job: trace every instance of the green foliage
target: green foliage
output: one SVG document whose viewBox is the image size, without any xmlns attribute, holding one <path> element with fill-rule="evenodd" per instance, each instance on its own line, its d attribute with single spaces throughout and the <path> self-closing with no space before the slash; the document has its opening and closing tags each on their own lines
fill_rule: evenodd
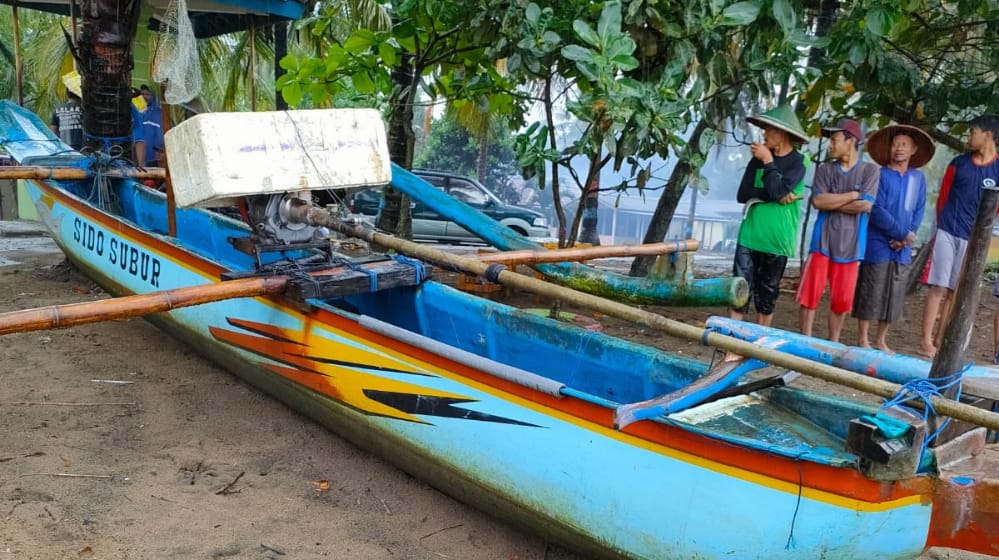
<svg viewBox="0 0 999 560">
<path fill-rule="evenodd" d="M 816 81 L 806 97 L 810 114 L 817 116 L 826 112 L 845 113 L 886 124 L 889 120 L 920 125 L 944 135 L 940 127 L 951 127 L 978 113 L 996 110 L 995 100 L 999 91 L 996 81 L 996 64 L 999 60 L 999 4 L 974 0 L 910 0 L 903 2 L 864 0 L 845 5 L 830 36 L 831 40 L 823 77 Z M 959 147 L 958 139 L 953 137 L 947 143 Z M 957 135 L 962 130 L 956 127 L 950 132 Z"/>
<path fill-rule="evenodd" d="M 480 140 L 459 122 L 456 109 L 445 113 L 444 117 L 434 121 L 433 126 L 424 146 L 414 159 L 414 166 L 432 169 L 442 170 L 478 179 Z M 512 204 L 519 202 L 519 194 L 510 187 L 510 179 L 516 176 L 519 170 L 513 146 L 513 136 L 499 123 L 494 123 L 488 132 L 487 173 L 481 182 L 505 201 Z"/>
</svg>

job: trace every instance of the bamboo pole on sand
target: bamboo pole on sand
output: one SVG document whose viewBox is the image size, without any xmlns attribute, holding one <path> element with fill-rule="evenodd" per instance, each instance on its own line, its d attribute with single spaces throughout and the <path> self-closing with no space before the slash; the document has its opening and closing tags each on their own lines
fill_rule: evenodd
<svg viewBox="0 0 999 560">
<path fill-rule="evenodd" d="M 315 207 L 303 205 L 291 208 L 291 220 L 334 229 L 347 235 L 386 247 L 407 255 L 435 263 L 446 268 L 485 277 L 497 283 L 588 308 L 613 317 L 634 322 L 685 339 L 699 341 L 706 345 L 747 357 L 757 358 L 768 363 L 827 381 L 886 398 L 892 398 L 902 389 L 900 385 L 776 351 L 664 317 L 638 308 L 529 277 L 506 269 L 503 265 L 484 263 L 475 259 L 442 251 L 384 234 L 362 224 L 344 222 Z M 939 414 L 999 431 L 999 415 L 946 398 L 932 396 L 929 401 Z"/>
<path fill-rule="evenodd" d="M 93 177 L 96 173 L 87 169 L 76 167 L 21 166 L 0 167 L 0 180 L 21 179 L 48 180 L 83 180 Z M 166 170 L 162 168 L 146 168 L 142 169 L 112 169 L 99 173 L 104 176 L 115 178 L 150 179 L 162 180 L 166 178 Z"/>
<path fill-rule="evenodd" d="M 68 327 L 104 321 L 133 317 L 228 299 L 269 295 L 283 293 L 289 278 L 282 276 L 273 276 L 234 280 L 220 283 L 176 289 L 98 301 L 46 307 L 0 314 L 0 335 Z"/>
</svg>

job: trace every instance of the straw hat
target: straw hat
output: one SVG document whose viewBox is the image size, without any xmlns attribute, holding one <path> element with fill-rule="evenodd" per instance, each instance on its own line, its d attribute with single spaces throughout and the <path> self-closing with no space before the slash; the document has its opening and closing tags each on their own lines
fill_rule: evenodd
<svg viewBox="0 0 999 560">
<path fill-rule="evenodd" d="M 784 131 L 790 135 L 794 141 L 805 143 L 809 142 L 809 137 L 800 124 L 795 114 L 789 106 L 782 105 L 760 115 L 747 117 L 747 121 L 761 128 L 772 127 Z"/>
<path fill-rule="evenodd" d="M 76 71 L 72 71 L 62 75 L 62 81 L 66 89 L 78 97 L 80 97 L 82 89 L 81 84 L 81 75 Z"/>
<path fill-rule="evenodd" d="M 882 166 L 888 165 L 891 161 L 891 145 L 896 135 L 903 131 L 914 140 L 918 151 L 910 158 L 909 167 L 916 168 L 922 167 L 933 158 L 935 151 L 935 146 L 930 136 L 924 131 L 916 127 L 907 125 L 892 125 L 881 129 L 870 135 L 867 147 L 867 151 L 875 162 Z"/>
</svg>

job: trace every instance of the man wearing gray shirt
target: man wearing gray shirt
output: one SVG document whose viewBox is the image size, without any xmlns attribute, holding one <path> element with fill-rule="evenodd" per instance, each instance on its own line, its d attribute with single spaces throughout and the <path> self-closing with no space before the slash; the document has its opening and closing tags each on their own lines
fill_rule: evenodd
<svg viewBox="0 0 999 560">
<path fill-rule="evenodd" d="M 834 127 L 823 128 L 822 135 L 829 138 L 828 154 L 831 160 L 817 167 L 813 183 L 812 205 L 820 212 L 814 226 L 809 256 L 800 280 L 797 297 L 800 307 L 800 325 L 802 334 L 811 336 L 816 310 L 828 282 L 830 289 L 829 340 L 838 343 L 846 316 L 852 309 L 859 263 L 864 258 L 868 217 L 876 197 L 879 181 L 879 166 L 860 160 L 859 146 L 863 143 L 864 135 L 860 125 L 854 120 L 840 119 Z"/>
</svg>

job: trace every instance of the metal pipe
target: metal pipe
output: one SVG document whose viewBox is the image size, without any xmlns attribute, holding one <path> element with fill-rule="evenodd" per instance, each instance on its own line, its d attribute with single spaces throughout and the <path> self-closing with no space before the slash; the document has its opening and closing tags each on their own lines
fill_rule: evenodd
<svg viewBox="0 0 999 560">
<path fill-rule="evenodd" d="M 481 356 L 368 316 L 361 316 L 358 321 L 361 326 L 379 334 L 398 340 L 467 366 L 483 371 L 498 378 L 531 388 L 552 396 L 562 396 L 561 391 L 565 385 L 552 379 Z"/>
</svg>

